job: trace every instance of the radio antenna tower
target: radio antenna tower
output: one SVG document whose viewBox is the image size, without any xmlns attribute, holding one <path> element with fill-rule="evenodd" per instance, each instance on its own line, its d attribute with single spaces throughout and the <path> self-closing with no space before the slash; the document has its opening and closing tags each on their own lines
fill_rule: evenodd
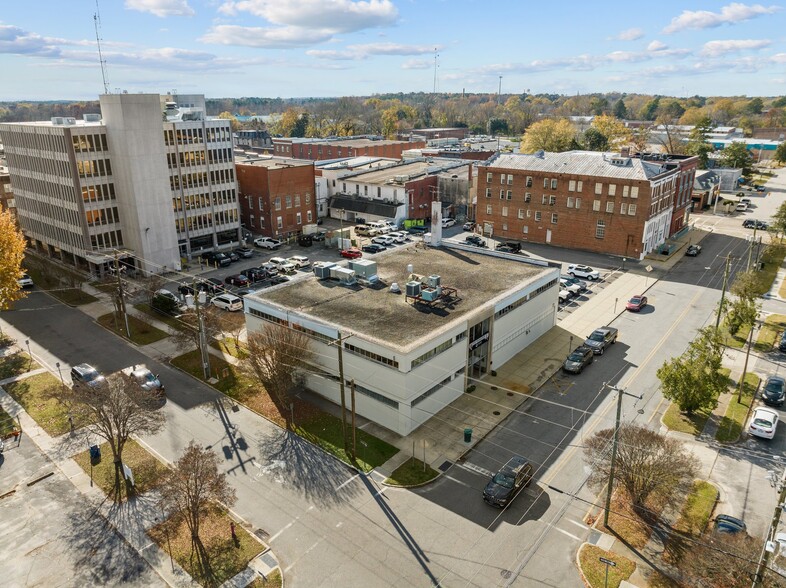
<svg viewBox="0 0 786 588">
<path fill-rule="evenodd" d="M 438 57 L 437 48 L 435 48 L 434 53 L 434 72 L 433 93 L 435 94 L 437 90 L 437 61 Z"/>
<path fill-rule="evenodd" d="M 101 46 L 101 40 L 99 32 L 100 30 L 100 13 L 98 0 L 96 0 L 96 13 L 94 13 L 94 22 L 97 44 L 102 76 L 104 92 L 105 94 L 109 94 L 109 83 L 107 78 L 106 63 L 102 55 Z"/>
</svg>

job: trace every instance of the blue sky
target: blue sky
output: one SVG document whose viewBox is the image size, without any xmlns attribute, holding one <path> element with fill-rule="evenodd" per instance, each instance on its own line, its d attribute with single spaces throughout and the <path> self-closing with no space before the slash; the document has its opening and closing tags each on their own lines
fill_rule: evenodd
<svg viewBox="0 0 786 588">
<path fill-rule="evenodd" d="M 437 50 L 437 89 L 449 92 L 496 92 L 502 75 L 502 93 L 541 92 L 573 94 L 612 91 L 674 95 L 728 95 L 773 96 L 786 94 L 786 4 L 685 1 L 637 2 L 482 0 L 100 0 L 101 35 L 110 91 L 203 93 L 208 97 L 264 96 L 271 97 L 363 95 L 386 92 L 432 91 Z M 3 0 L 0 15 L 0 100 L 95 99 L 103 90 L 94 30 L 95 0 Z"/>
</svg>

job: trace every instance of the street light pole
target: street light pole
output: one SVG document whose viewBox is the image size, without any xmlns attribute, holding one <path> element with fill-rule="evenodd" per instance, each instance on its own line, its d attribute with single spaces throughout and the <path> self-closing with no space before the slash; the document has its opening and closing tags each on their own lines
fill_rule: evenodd
<svg viewBox="0 0 786 588">
<path fill-rule="evenodd" d="M 32 367 L 32 363 L 33 359 L 30 347 L 30 343 L 29 338 L 25 340 L 25 343 L 28 351 L 29 361 L 29 365 L 28 370 Z"/>
</svg>

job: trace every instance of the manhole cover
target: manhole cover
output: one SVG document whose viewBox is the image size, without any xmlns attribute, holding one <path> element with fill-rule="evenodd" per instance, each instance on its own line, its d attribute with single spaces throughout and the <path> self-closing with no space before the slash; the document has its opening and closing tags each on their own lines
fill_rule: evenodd
<svg viewBox="0 0 786 588">
<path fill-rule="evenodd" d="M 508 579 L 512 576 L 512 572 L 509 570 L 504 570 L 504 569 L 500 571 L 500 574 L 503 579 Z"/>
<path fill-rule="evenodd" d="M 258 529 L 253 533 L 258 537 L 263 540 L 267 540 L 269 538 L 269 534 L 265 531 L 262 529 Z"/>
<path fill-rule="evenodd" d="M 501 414 L 500 411 L 493 411 L 493 415 L 498 416 Z"/>
</svg>

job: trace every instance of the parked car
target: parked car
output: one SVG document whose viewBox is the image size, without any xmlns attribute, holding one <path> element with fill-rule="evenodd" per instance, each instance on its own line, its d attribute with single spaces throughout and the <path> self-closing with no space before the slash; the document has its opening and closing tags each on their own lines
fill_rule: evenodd
<svg viewBox="0 0 786 588">
<path fill-rule="evenodd" d="M 377 237 L 378 231 L 372 228 L 365 225 L 355 225 L 355 234 L 360 236 Z"/>
<path fill-rule="evenodd" d="M 291 280 L 288 276 L 280 275 L 275 275 L 277 276 L 273 276 L 270 280 L 270 284 L 272 285 L 276 285 L 288 282 Z"/>
<path fill-rule="evenodd" d="M 253 256 L 253 252 L 254 251 L 249 248 L 245 247 L 240 247 L 233 250 L 235 254 L 242 258 L 249 258 Z"/>
<path fill-rule="evenodd" d="M 230 251 L 225 254 L 230 258 L 230 261 L 234 263 L 235 262 L 239 261 L 240 257 L 241 256 L 234 251 Z"/>
<path fill-rule="evenodd" d="M 269 262 L 265 262 L 258 268 L 267 272 L 269 278 L 278 274 L 278 266 L 274 264 Z"/>
<path fill-rule="evenodd" d="M 509 504 L 523 488 L 530 483 L 533 473 L 533 467 L 526 459 L 520 456 L 514 456 L 493 476 L 484 489 L 483 494 L 483 499 L 486 503 L 499 508 L 503 508 Z"/>
<path fill-rule="evenodd" d="M 567 269 L 567 273 L 572 277 L 584 278 L 592 281 L 600 279 L 600 273 L 589 266 L 577 264 L 570 264 Z"/>
<path fill-rule="evenodd" d="M 646 296 L 642 295 L 635 295 L 627 302 L 626 306 L 626 310 L 633 312 L 639 312 L 643 308 L 647 306 L 648 301 Z"/>
<path fill-rule="evenodd" d="M 362 252 L 372 253 L 378 253 L 385 250 L 385 247 L 374 243 L 373 243 L 362 246 Z"/>
<path fill-rule="evenodd" d="M 393 239 L 386 235 L 381 235 L 376 237 L 372 238 L 372 243 L 386 247 L 390 247 L 394 245 L 394 239 Z"/>
<path fill-rule="evenodd" d="M 241 273 L 252 283 L 263 281 L 269 277 L 268 273 L 265 269 L 257 267 L 254 267 L 243 270 Z"/>
<path fill-rule="evenodd" d="M 578 296 L 582 290 L 580 286 L 572 283 L 565 279 L 560 278 L 560 284 L 561 288 L 569 291 L 572 296 Z"/>
<path fill-rule="evenodd" d="M 521 252 L 521 244 L 514 242 L 506 242 L 498 245 L 497 244 L 496 251 L 516 254 Z"/>
<path fill-rule="evenodd" d="M 165 394 L 165 387 L 160 380 L 159 376 L 152 373 L 145 365 L 135 365 L 124 369 L 120 371 L 131 379 L 137 386 L 143 390 L 153 392 L 159 395 Z"/>
<path fill-rule="evenodd" d="M 362 253 L 359 249 L 355 248 L 347 248 L 349 249 L 344 249 L 340 251 L 340 256 L 349 259 L 356 259 L 362 257 Z"/>
<path fill-rule="evenodd" d="M 786 394 L 786 379 L 779 376 L 769 376 L 766 381 L 762 393 L 762 400 L 765 404 L 778 406 L 783 405 Z"/>
<path fill-rule="evenodd" d="M 309 258 L 304 256 L 298 255 L 288 257 L 287 261 L 295 265 L 297 269 L 301 269 L 308 268 L 311 264 Z"/>
<path fill-rule="evenodd" d="M 310 235 L 313 241 L 315 241 L 320 242 L 325 240 L 326 236 L 326 231 L 319 231 L 315 233 L 311 235 Z"/>
<path fill-rule="evenodd" d="M 386 236 L 394 240 L 395 243 L 402 244 L 410 240 L 411 240 L 408 234 L 403 232 L 391 232 Z"/>
<path fill-rule="evenodd" d="M 581 291 L 586 291 L 587 287 L 586 282 L 578 278 L 566 275 L 560 275 L 560 279 L 564 280 L 572 284 L 580 287 Z"/>
<path fill-rule="evenodd" d="M 784 331 L 784 332 L 781 336 L 778 347 L 780 351 L 785 352 L 786 352 L 786 331 Z"/>
<path fill-rule="evenodd" d="M 207 278 L 201 281 L 207 289 L 207 292 L 213 294 L 223 293 L 225 290 L 223 283 L 217 278 Z"/>
<path fill-rule="evenodd" d="M 106 381 L 105 377 L 101 374 L 92 366 L 86 363 L 82 363 L 72 367 L 70 374 L 73 386 L 84 386 L 93 388 L 101 385 Z"/>
<path fill-rule="evenodd" d="M 260 237 L 254 240 L 254 245 L 261 248 L 272 249 L 278 249 L 281 245 L 281 241 L 268 237 Z"/>
<path fill-rule="evenodd" d="M 443 218 L 441 222 L 442 224 L 442 228 L 448 228 L 454 226 L 456 223 L 455 219 L 451 218 Z"/>
<path fill-rule="evenodd" d="M 484 239 L 477 235 L 471 235 L 465 238 L 465 244 L 473 246 L 485 248 L 489 246 Z"/>
<path fill-rule="evenodd" d="M 204 292 L 207 294 L 214 294 L 216 291 L 216 286 L 212 283 L 208 282 L 205 280 L 199 280 L 193 284 L 183 283 L 178 287 L 178 292 L 184 297 L 188 295 L 194 295 L 198 292 Z M 223 284 L 218 280 L 218 287 L 223 291 Z"/>
<path fill-rule="evenodd" d="M 304 235 L 300 234 L 302 235 L 298 235 L 297 240 L 298 245 L 302 247 L 311 247 L 313 244 L 313 239 L 311 235 Z"/>
<path fill-rule="evenodd" d="M 570 292 L 570 291 L 567 290 L 563 288 L 561 288 L 558 293 L 558 295 L 560 303 L 565 303 L 569 301 L 572 296 Z"/>
<path fill-rule="evenodd" d="M 745 203 L 740 202 L 735 206 L 735 210 L 738 212 L 746 212 L 748 209 L 748 205 Z"/>
<path fill-rule="evenodd" d="M 766 188 L 764 186 L 760 185 L 756 185 L 754 189 L 758 192 L 765 192 L 766 190 Z"/>
<path fill-rule="evenodd" d="M 474 230 L 475 226 L 475 223 L 471 221 L 467 221 L 461 228 L 465 231 L 470 231 Z"/>
<path fill-rule="evenodd" d="M 224 253 L 220 252 L 211 252 L 202 253 L 201 257 L 208 265 L 215 266 L 225 267 L 230 265 L 232 261 L 230 257 Z"/>
<path fill-rule="evenodd" d="M 574 350 L 566 359 L 563 364 L 562 368 L 564 372 L 573 373 L 581 373 L 585 367 L 594 361 L 594 354 L 593 349 L 585 345 L 581 345 Z"/>
<path fill-rule="evenodd" d="M 221 309 L 229 311 L 239 311 L 243 309 L 243 303 L 241 298 L 232 294 L 222 294 L 215 297 L 211 300 L 211 304 Z"/>
<path fill-rule="evenodd" d="M 778 413 L 771 409 L 763 407 L 757 407 L 753 412 L 749 425 L 749 434 L 768 439 L 772 439 L 775 434 L 778 422 Z"/>
<path fill-rule="evenodd" d="M 714 519 L 713 524 L 715 532 L 721 533 L 734 534 L 742 532 L 745 533 L 747 529 L 746 524 L 741 519 L 728 515 L 720 514 Z"/>
<path fill-rule="evenodd" d="M 689 245 L 687 249 L 686 250 L 686 256 L 689 256 L 694 257 L 698 256 L 702 249 L 700 245 L 694 245 L 696 244 L 692 245 Z"/>
<path fill-rule="evenodd" d="M 615 343 L 618 335 L 618 329 L 610 326 L 606 326 L 597 329 L 592 332 L 584 342 L 584 344 L 592 349 L 595 354 L 599 355 L 603 355 L 607 347 Z"/>
<path fill-rule="evenodd" d="M 34 287 L 34 283 L 31 277 L 27 273 L 23 273 L 21 277 L 17 280 L 19 288 L 23 289 L 30 288 Z"/>
<path fill-rule="evenodd" d="M 249 278 L 242 274 L 238 274 L 232 275 L 226 277 L 224 281 L 228 284 L 234 286 L 240 287 L 244 287 L 249 286 L 250 282 Z"/>
<path fill-rule="evenodd" d="M 289 263 L 285 258 L 281 257 L 273 257 L 269 259 L 268 263 L 276 267 L 276 268 L 280 268 L 284 265 L 288 263 Z"/>
</svg>

